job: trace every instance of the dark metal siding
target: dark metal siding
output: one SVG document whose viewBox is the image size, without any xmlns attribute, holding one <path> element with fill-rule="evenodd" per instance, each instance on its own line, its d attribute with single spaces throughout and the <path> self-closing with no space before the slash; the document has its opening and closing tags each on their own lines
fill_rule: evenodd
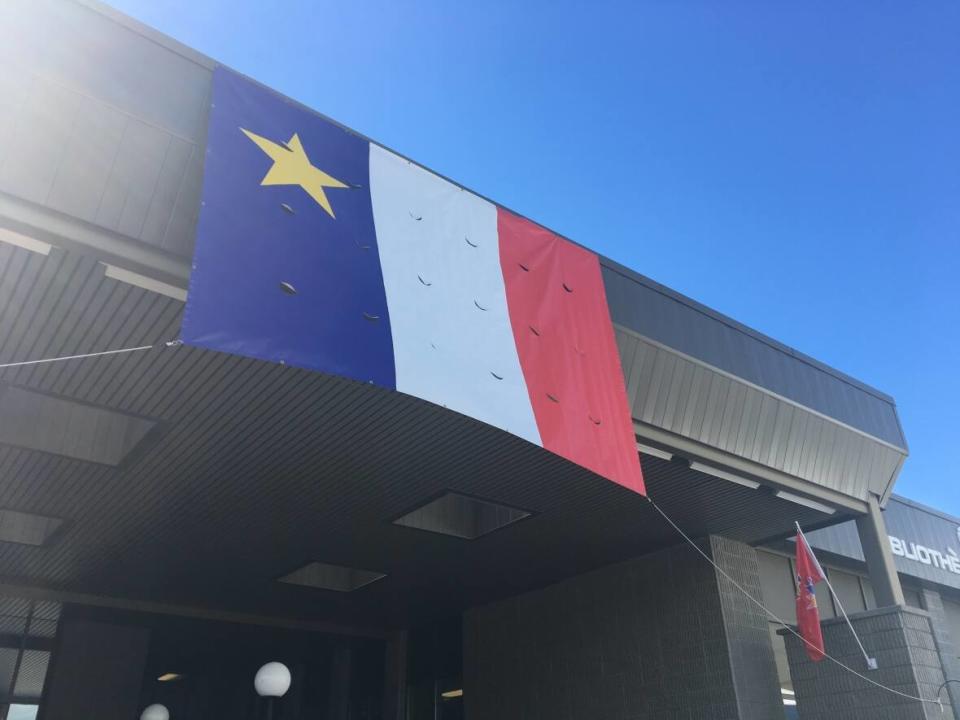
<svg viewBox="0 0 960 720">
<path fill-rule="evenodd" d="M 906 499 L 894 496 L 889 502 L 884 512 L 888 534 L 908 544 L 921 545 L 945 554 L 951 549 L 960 554 L 960 520 L 931 510 Z M 863 562 L 864 558 L 855 523 L 851 521 L 808 533 L 809 540 L 815 548 Z M 929 564 L 895 555 L 894 559 L 897 569 L 900 573 L 960 590 L 960 574 Z"/>
</svg>

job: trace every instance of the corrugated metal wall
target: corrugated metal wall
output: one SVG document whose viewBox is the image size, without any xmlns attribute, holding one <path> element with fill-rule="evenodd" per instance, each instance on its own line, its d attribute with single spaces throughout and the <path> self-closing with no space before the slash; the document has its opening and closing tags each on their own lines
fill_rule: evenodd
<svg viewBox="0 0 960 720">
<path fill-rule="evenodd" d="M 894 554 L 894 562 L 899 573 L 953 588 L 960 589 L 960 573 L 955 572 L 924 552 L 917 554 L 916 547 L 920 546 L 950 557 L 960 557 L 960 523 L 957 519 L 949 517 L 902 498 L 893 497 L 884 512 L 884 518 L 889 535 L 902 542 L 905 554 Z M 864 558 L 855 523 L 848 522 L 808 533 L 811 545 L 815 548 L 860 561 Z M 955 568 L 958 564 L 948 563 Z"/>
<path fill-rule="evenodd" d="M 891 398 L 733 321 L 674 292 L 624 269 L 604 266 L 604 278 L 613 321 L 645 337 L 683 353 L 899 447 L 906 448 L 905 442 Z"/>
<path fill-rule="evenodd" d="M 622 328 L 617 328 L 616 335 L 633 415 L 636 420 L 854 497 L 865 498 L 868 490 L 881 496 L 885 491 L 903 456 L 901 451 L 728 374 L 642 338 Z"/>
</svg>

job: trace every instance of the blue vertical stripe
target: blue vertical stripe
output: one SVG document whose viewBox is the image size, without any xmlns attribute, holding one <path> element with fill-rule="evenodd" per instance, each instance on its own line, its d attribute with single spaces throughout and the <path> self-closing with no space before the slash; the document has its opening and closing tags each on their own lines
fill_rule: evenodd
<svg viewBox="0 0 960 720">
<path fill-rule="evenodd" d="M 373 219 L 369 183 L 369 143 L 280 96 L 220 66 L 214 72 L 202 200 L 193 269 L 181 337 L 188 344 L 335 374 L 395 389 L 395 374 L 390 324 Z M 300 185 L 260 185 L 274 162 L 241 128 L 276 143 L 287 143 L 296 132 L 312 165 L 350 187 L 324 190 L 336 218 L 330 216 Z"/>
</svg>

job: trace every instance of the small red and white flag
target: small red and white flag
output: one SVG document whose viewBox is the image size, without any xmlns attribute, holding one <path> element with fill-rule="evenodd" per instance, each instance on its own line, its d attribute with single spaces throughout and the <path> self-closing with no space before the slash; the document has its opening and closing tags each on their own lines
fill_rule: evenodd
<svg viewBox="0 0 960 720">
<path fill-rule="evenodd" d="M 805 642 L 807 654 L 814 663 L 822 660 L 825 654 L 818 607 L 815 592 L 815 585 L 825 579 L 825 574 L 797 524 L 796 549 L 796 583 L 797 587 L 796 606 L 797 623 L 799 631 Z"/>
</svg>

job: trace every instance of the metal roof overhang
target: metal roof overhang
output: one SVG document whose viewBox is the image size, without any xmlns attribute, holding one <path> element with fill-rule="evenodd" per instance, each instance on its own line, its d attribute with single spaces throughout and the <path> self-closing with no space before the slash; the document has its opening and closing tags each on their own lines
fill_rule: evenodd
<svg viewBox="0 0 960 720">
<path fill-rule="evenodd" d="M 571 575 L 677 543 L 679 539 L 644 498 L 507 433 L 414 398 L 322 374 L 181 346 L 130 354 L 1 370 L 0 382 L 155 421 L 158 425 L 117 467 L 0 444 L 0 507 L 63 519 L 63 527 L 46 547 L 0 543 L 0 578 L 8 589 L 104 603 L 124 599 L 154 609 L 167 607 L 374 629 L 400 626 L 541 586 Z M 177 338 L 182 302 L 107 276 L 102 261 L 122 261 L 127 268 L 149 270 L 157 253 L 115 237 L 98 246 L 76 238 L 105 242 L 101 231 L 8 198 L 3 203 L 21 203 L 10 228 L 56 244 L 47 255 L 0 242 L 0 363 L 157 343 Z M 685 462 L 644 455 L 642 461 L 650 496 L 692 537 L 715 533 L 752 543 L 787 534 L 795 519 L 810 527 L 841 519 L 848 508 L 833 516 L 776 497 L 768 488 L 751 489 L 692 469 Z M 391 520 L 449 489 L 531 512 L 532 516 L 472 541 L 394 525 Z M 281 584 L 277 579 L 313 561 L 385 573 L 386 577 L 347 594 Z M 160 276 L 177 281 L 176 262 L 161 256 L 175 270 Z"/>
</svg>

